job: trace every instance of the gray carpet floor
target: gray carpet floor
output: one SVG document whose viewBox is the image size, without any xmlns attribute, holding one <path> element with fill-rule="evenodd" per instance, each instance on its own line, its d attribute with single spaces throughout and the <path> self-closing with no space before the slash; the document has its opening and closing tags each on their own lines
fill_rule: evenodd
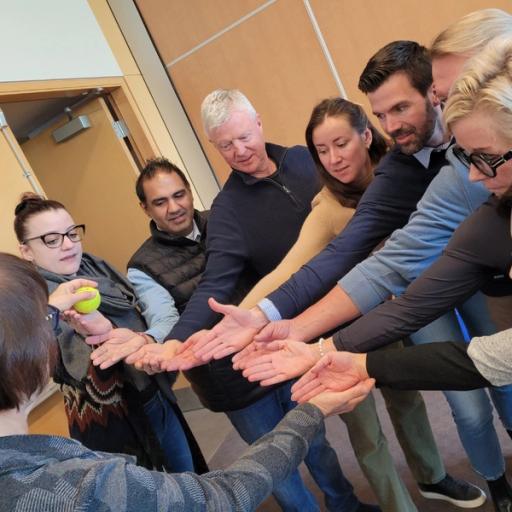
<svg viewBox="0 0 512 512">
<path fill-rule="evenodd" d="M 189 396 L 181 402 L 187 409 L 186 416 L 195 434 L 212 469 L 224 468 L 237 458 L 246 446 L 223 414 L 215 414 L 201 408 L 193 396 Z M 448 405 L 440 392 L 426 392 L 422 394 L 426 402 L 433 430 L 447 469 L 454 476 L 465 479 L 480 486 L 486 490 L 485 482 L 471 469 L 459 440 Z M 338 453 L 344 472 L 353 484 L 357 494 L 362 501 L 375 503 L 375 497 L 357 463 L 350 445 L 344 424 L 336 416 L 327 420 L 328 438 Z M 398 469 L 419 511 L 424 512 L 455 511 L 460 509 L 439 501 L 426 500 L 419 493 L 406 463 L 395 436 L 381 397 L 377 390 L 376 397 L 380 418 Z M 495 422 L 505 456 L 509 466 L 512 459 L 512 442 L 496 417 Z M 276 512 L 280 510 L 271 496 L 257 510 L 261 512 Z M 321 502 L 321 494 L 305 468 L 301 466 L 301 471 L 306 482 Z M 492 504 L 488 502 L 476 510 L 480 512 L 493 512 Z"/>
</svg>

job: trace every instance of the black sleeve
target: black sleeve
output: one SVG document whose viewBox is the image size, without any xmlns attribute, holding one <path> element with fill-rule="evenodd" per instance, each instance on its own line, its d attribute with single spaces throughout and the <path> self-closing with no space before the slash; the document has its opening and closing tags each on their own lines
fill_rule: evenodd
<svg viewBox="0 0 512 512">
<path fill-rule="evenodd" d="M 346 328 L 336 333 L 333 338 L 337 349 L 357 352 L 367 352 L 396 341 L 418 330 L 467 299 L 491 280 L 497 270 L 508 269 L 510 264 L 510 241 L 509 224 L 504 218 L 500 218 L 493 206 L 485 205 L 472 215 L 456 230 L 443 255 L 417 279 L 408 287 L 404 294 L 394 300 L 382 304 Z"/>
<path fill-rule="evenodd" d="M 487 276 L 480 266 L 459 260 L 447 255 L 444 255 L 408 287 L 405 293 L 396 299 L 385 302 L 333 336 L 334 343 L 338 349 L 355 352 L 367 352 L 399 340 L 423 327 L 471 296 L 484 285 Z"/>
<path fill-rule="evenodd" d="M 367 371 L 370 377 L 375 378 L 378 386 L 384 386 L 397 389 L 440 390 L 469 390 L 492 386 L 490 382 L 479 373 L 473 362 L 467 353 L 467 343 L 442 342 L 416 346 L 393 350 L 381 350 L 373 352 L 367 354 Z"/>
<path fill-rule="evenodd" d="M 233 211 L 228 208 L 214 204 L 208 221 L 207 246 L 206 256 L 207 260 L 205 270 L 199 283 L 180 318 L 166 338 L 184 341 L 193 333 L 205 328 L 211 328 L 221 317 L 208 307 L 208 298 L 213 297 L 221 303 L 228 303 L 232 301 L 238 280 L 243 272 L 248 258 L 246 241 L 237 217 Z"/>
</svg>

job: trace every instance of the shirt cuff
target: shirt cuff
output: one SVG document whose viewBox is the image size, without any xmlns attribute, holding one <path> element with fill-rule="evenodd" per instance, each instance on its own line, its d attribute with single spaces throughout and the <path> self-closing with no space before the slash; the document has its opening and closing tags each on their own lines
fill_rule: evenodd
<svg viewBox="0 0 512 512">
<path fill-rule="evenodd" d="M 372 310 L 384 300 L 374 288 L 363 272 L 356 267 L 338 281 L 338 284 L 349 297 L 361 313 L 363 315 Z M 389 292 L 386 293 L 389 297 Z"/>
<path fill-rule="evenodd" d="M 273 303 L 273 302 L 266 298 L 261 300 L 258 304 L 258 306 L 262 311 L 270 322 L 282 320 L 281 314 L 280 313 Z"/>
<path fill-rule="evenodd" d="M 163 333 L 160 329 L 156 328 L 151 328 L 147 330 L 144 333 L 154 338 L 157 343 L 162 343 L 165 337 L 168 333 L 168 332 Z"/>
</svg>

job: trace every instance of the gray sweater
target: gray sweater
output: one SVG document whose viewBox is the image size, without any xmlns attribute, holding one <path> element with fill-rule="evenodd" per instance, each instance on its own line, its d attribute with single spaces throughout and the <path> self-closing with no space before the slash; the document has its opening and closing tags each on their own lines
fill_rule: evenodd
<svg viewBox="0 0 512 512">
<path fill-rule="evenodd" d="M 25 435 L 0 437 L 0 510 L 25 512 L 110 511 L 171 511 L 175 512 L 212 511 L 226 512 L 254 510 L 262 500 L 270 494 L 274 485 L 287 477 L 298 465 L 306 454 L 311 441 L 323 424 L 323 416 L 319 408 L 306 403 L 294 409 L 269 433 L 253 444 L 241 458 L 224 471 L 214 471 L 200 476 L 192 473 L 168 474 L 151 471 L 136 466 L 131 457 L 90 451 L 76 441 L 56 436 Z"/>
<path fill-rule="evenodd" d="M 473 338 L 468 348 L 468 354 L 471 358 L 479 372 L 491 383 L 495 386 L 502 386 L 512 383 L 512 329 L 508 329 L 493 335 Z"/>
</svg>

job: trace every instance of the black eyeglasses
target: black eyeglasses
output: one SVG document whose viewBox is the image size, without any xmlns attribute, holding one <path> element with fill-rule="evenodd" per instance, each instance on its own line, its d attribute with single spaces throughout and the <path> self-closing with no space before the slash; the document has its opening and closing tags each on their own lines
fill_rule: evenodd
<svg viewBox="0 0 512 512">
<path fill-rule="evenodd" d="M 512 150 L 502 155 L 491 155 L 484 153 L 466 153 L 460 146 L 456 145 L 453 148 L 453 153 L 458 160 L 464 165 L 469 168 L 472 163 L 482 174 L 492 178 L 496 176 L 498 168 L 503 164 L 512 159 Z"/>
<path fill-rule="evenodd" d="M 48 303 L 47 308 L 47 314 L 45 318 L 47 321 L 51 322 L 51 325 L 54 333 L 57 334 L 58 332 L 60 314 L 60 310 L 54 306 Z"/>
<path fill-rule="evenodd" d="M 64 233 L 59 233 L 53 232 L 23 240 L 23 245 L 30 241 L 38 239 L 41 239 L 45 246 L 49 248 L 58 248 L 62 246 L 65 237 L 67 237 L 71 242 L 76 243 L 82 240 L 85 234 L 85 224 L 73 226 Z"/>
</svg>

